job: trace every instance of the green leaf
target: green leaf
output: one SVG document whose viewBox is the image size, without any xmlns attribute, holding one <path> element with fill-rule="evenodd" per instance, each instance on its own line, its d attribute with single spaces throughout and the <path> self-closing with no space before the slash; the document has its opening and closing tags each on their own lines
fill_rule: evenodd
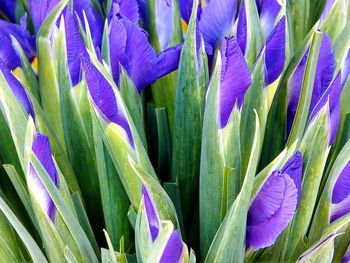
<svg viewBox="0 0 350 263">
<path fill-rule="evenodd" d="M 56 22 L 67 3 L 67 0 L 63 0 L 57 4 L 40 28 L 36 40 L 37 52 L 39 67 L 39 78 L 41 101 L 43 110 L 50 121 L 51 119 L 51 124 L 61 145 L 65 145 L 61 114 L 59 92 L 58 82 L 57 79 L 55 65 L 53 58 L 52 44 L 50 40 L 50 35 L 51 35 Z"/>
<path fill-rule="evenodd" d="M 112 242 L 107 232 L 104 229 L 103 233 L 104 232 L 106 239 L 110 254 L 110 258 L 112 259 L 112 263 L 117 263 L 117 261 L 115 255 L 114 249 L 112 243 Z"/>
<path fill-rule="evenodd" d="M 307 122 L 309 114 L 309 110 L 314 84 L 316 70 L 320 49 L 322 38 L 322 33 L 318 32 L 314 32 L 313 39 L 311 45 L 309 54 L 307 59 L 305 71 L 299 100 L 297 110 L 289 136 L 287 144 L 289 146 L 293 143 L 298 139 L 302 138 Z"/>
<path fill-rule="evenodd" d="M 289 82 L 293 75 L 293 74 L 304 55 L 310 44 L 313 35 L 317 27 L 314 27 L 309 33 L 302 43 L 293 57 L 287 65 L 281 77 L 269 111 L 267 119 L 266 128 L 260 163 L 260 169 L 262 169 L 267 165 L 285 148 L 286 132 L 287 108 L 289 97 L 288 92 Z"/>
<path fill-rule="evenodd" d="M 127 72 L 122 68 L 120 75 L 120 92 L 125 104 L 128 109 L 131 116 L 136 127 L 137 131 L 140 136 L 144 146 L 146 150 L 147 148 L 145 129 L 144 120 L 143 105 L 141 96 L 138 92 L 133 82 L 127 74 Z"/>
<path fill-rule="evenodd" d="M 64 20 L 61 19 L 60 29 L 55 36 L 54 40 L 55 54 L 57 61 L 57 77 L 59 89 L 59 98 L 61 109 L 62 124 L 69 158 L 75 172 L 80 187 L 83 189 L 82 194 L 85 202 L 89 204 L 87 208 L 88 215 L 94 227 L 95 232 L 98 237 L 102 239 L 102 231 L 103 225 L 102 221 L 101 197 L 97 172 L 96 160 L 93 143 L 89 140 L 84 123 L 80 114 L 78 105 L 74 97 L 73 89 L 69 73 L 65 35 Z"/>
<path fill-rule="evenodd" d="M 53 155 L 55 156 L 55 160 L 58 162 L 59 166 L 62 171 L 67 182 L 72 192 L 81 192 L 74 172 L 70 162 L 67 156 L 65 145 L 62 145 L 55 133 L 54 129 L 38 103 L 32 96 L 31 99 L 35 114 L 35 124 L 37 128 L 40 132 L 49 136 Z"/>
<path fill-rule="evenodd" d="M 27 188 L 24 181 L 23 180 L 19 175 L 13 165 L 6 164 L 5 163 L 4 168 L 16 191 L 30 218 L 32 222 L 35 226 L 38 231 L 39 231 L 39 227 L 38 226 L 30 199 L 29 192 L 28 194 Z"/>
<path fill-rule="evenodd" d="M 229 169 L 233 169 L 228 181 L 228 206 L 230 206 L 238 195 L 243 182 L 242 170 L 241 163 L 242 165 L 241 154 L 241 142 L 240 129 L 241 113 L 238 107 L 234 107 L 230 117 L 229 121 L 225 127 L 220 129 L 221 144 L 223 148 L 223 151 L 225 163 L 225 167 L 232 167 Z"/>
<path fill-rule="evenodd" d="M 107 231 L 109 233 L 114 244 L 118 243 L 123 234 L 125 237 L 125 241 L 128 247 L 132 243 L 131 230 L 130 224 L 126 218 L 129 209 L 130 203 L 118 174 L 114 167 L 113 162 L 104 144 L 97 126 L 98 124 L 94 123 L 93 127 L 94 131 L 94 139 L 95 153 L 98 171 L 98 176 L 100 184 L 100 189 L 104 219 Z"/>
<path fill-rule="evenodd" d="M 71 250 L 66 246 L 64 253 L 65 257 L 68 262 L 69 263 L 78 263 L 78 262 Z"/>
<path fill-rule="evenodd" d="M 317 10 L 317 6 L 319 5 L 319 1 L 315 0 L 306 1 L 302 0 L 287 0 L 286 2 L 288 13 L 287 11 L 288 28 L 290 28 L 290 36 L 293 40 L 293 50 L 297 50 L 297 49 L 307 35 L 310 30 L 318 18 L 312 13 Z M 304 19 L 299 19 L 302 17 Z"/>
<path fill-rule="evenodd" d="M 334 44 L 334 42 L 339 35 L 341 31 L 344 27 L 346 22 L 346 10 L 344 10 L 344 1 L 342 0 L 336 0 L 333 4 L 332 8 L 323 22 L 321 28 L 319 29 L 323 32 L 326 32 L 332 40 Z"/>
<path fill-rule="evenodd" d="M 20 57 L 23 71 L 24 75 L 25 85 L 23 85 L 27 90 L 29 92 L 35 97 L 37 101 L 40 101 L 39 88 L 39 84 L 35 73 L 27 57 L 27 56 L 23 50 L 17 39 L 12 36 L 11 35 L 12 44 L 18 56 Z"/>
<path fill-rule="evenodd" d="M 192 196 L 197 196 L 199 183 L 200 156 L 201 146 L 202 128 L 205 94 L 205 90 L 207 79 L 206 56 L 204 53 L 204 46 L 203 41 L 200 47 L 197 47 L 196 35 L 197 19 L 197 10 L 198 0 L 193 1 L 193 10 L 180 59 L 176 97 L 173 134 L 172 164 L 171 173 L 171 180 L 178 183 L 185 225 L 190 225 L 193 219 L 193 207 L 196 207 L 198 200 Z"/>
<path fill-rule="evenodd" d="M 286 250 L 286 256 L 285 260 L 295 260 L 298 255 L 302 252 L 301 241 L 306 234 L 310 226 L 313 213 L 316 203 L 318 192 L 329 151 L 329 135 L 328 104 L 320 110 L 318 114 L 309 126 L 300 145 L 300 150 L 303 155 L 303 161 L 304 165 L 303 170 L 303 176 L 301 198 L 295 215 L 291 225 L 289 236 L 288 246 L 285 246 Z"/>
<path fill-rule="evenodd" d="M 267 98 L 267 92 L 265 88 L 265 71 L 266 71 L 264 63 L 264 50 L 263 55 L 259 57 L 258 61 L 257 61 L 252 74 L 252 83 L 246 93 L 244 98 L 244 102 L 242 110 L 240 126 L 240 138 L 242 155 L 241 166 L 242 172 L 240 176 L 244 176 L 249 162 L 255 136 L 255 110 L 259 116 L 260 132 L 260 143 L 262 144 L 265 132 L 265 128 L 268 111 Z M 245 177 L 241 177 L 241 181 L 242 183 Z M 260 151 L 258 154 L 258 160 L 260 157 Z M 259 151 L 262 147 L 259 145 Z"/>
<path fill-rule="evenodd" d="M 334 53 L 336 60 L 336 67 L 334 72 L 338 72 L 343 65 L 345 59 L 348 54 L 350 46 L 350 38 L 348 37 L 350 33 L 350 21 L 347 21 L 347 22 L 342 30 L 334 41 L 333 40 L 334 46 Z"/>
<path fill-rule="evenodd" d="M 203 130 L 201 151 L 200 170 L 199 207 L 199 218 L 204 218 L 207 220 L 200 220 L 200 237 L 201 257 L 205 257 L 212 241 L 221 223 L 222 197 L 224 170 L 224 154 L 222 149 L 219 131 L 218 99 L 221 77 L 221 57 L 220 52 L 218 52 L 214 71 L 208 88 L 207 98 L 204 113 Z M 189 206 L 188 202 L 182 205 Z M 193 198 L 190 193 L 189 197 Z"/>
<path fill-rule="evenodd" d="M 175 102 L 176 98 L 176 81 L 178 77 L 178 72 L 174 71 L 158 80 L 151 86 L 152 96 L 154 102 L 157 107 L 163 107 L 167 109 L 169 120 L 169 126 L 171 135 L 172 135 L 174 122 Z M 150 33 L 150 41 L 156 52 L 160 52 L 161 48 L 159 42 L 157 30 L 157 15 L 156 4 L 157 0 L 152 0 L 146 2 L 147 8 L 147 28 Z M 170 0 L 170 4 L 173 9 L 173 16 L 169 20 L 172 24 L 171 32 L 172 38 L 169 45 L 171 46 L 182 42 L 183 37 L 182 34 L 181 18 L 179 9 L 179 5 L 178 1 L 174 0 Z"/>
<path fill-rule="evenodd" d="M 1 196 L 0 197 L 0 209 L 6 217 L 16 231 L 18 235 L 27 249 L 31 257 L 34 262 L 41 262 L 43 263 L 48 262 L 44 255 L 41 251 L 39 247 L 31 236 L 18 219 L 8 206 Z"/>
<path fill-rule="evenodd" d="M 155 110 L 157 127 L 158 149 L 158 166 L 157 173 L 162 181 L 168 181 L 170 178 L 171 156 L 171 140 L 169 127 L 168 120 L 167 110 L 164 108 L 156 108 Z"/>
<path fill-rule="evenodd" d="M 9 262 L 18 262 L 28 260 L 30 259 L 25 259 L 23 254 L 21 253 L 25 252 L 25 248 L 24 248 L 22 243 L 21 240 L 19 240 L 17 235 L 10 223 L 2 212 L 0 210 L 0 255 L 2 259 L 6 259 Z"/>
<path fill-rule="evenodd" d="M 22 168 L 24 163 L 23 157 L 24 153 L 24 147 L 23 149 L 25 135 L 28 116 L 27 112 L 23 108 L 19 102 L 16 98 L 3 75 L 0 70 L 0 84 L 1 88 L 0 91 L 0 108 L 10 130 L 13 141 L 16 148 L 17 154 Z M 13 159 L 15 157 L 11 154 Z M 9 148 L 8 151 L 12 151 Z"/>
<path fill-rule="evenodd" d="M 247 0 L 241 3 L 245 3 L 247 31 L 246 42 L 247 43 L 246 48 L 245 55 L 249 68 L 252 69 L 255 63 L 262 46 L 263 46 L 263 40 L 260 23 L 259 16 L 256 4 L 256 1 L 252 0 Z"/>
<path fill-rule="evenodd" d="M 328 262 L 332 262 L 333 255 L 334 251 L 334 241 L 337 236 L 338 235 L 330 235 L 332 236 L 325 237 L 321 239 L 304 253 L 299 257 L 298 262 L 301 263 L 309 263 Z"/>
<path fill-rule="evenodd" d="M 350 140 L 349 140 L 338 155 L 333 165 L 331 170 L 325 187 L 323 190 L 321 198 L 318 202 L 318 206 L 314 216 L 313 221 L 309 235 L 309 241 L 314 242 L 320 238 L 325 228 L 330 224 L 331 208 L 331 203 L 334 186 L 339 176 L 343 170 L 350 160 Z"/>
<path fill-rule="evenodd" d="M 24 178 L 23 170 L 22 169 L 13 139 L 11 133 L 11 131 L 4 116 L 2 112 L 0 112 L 0 133 L 2 138 L 0 141 L 0 154 L 2 162 L 6 163 L 10 163 L 15 166 L 16 169 L 22 178 Z"/>
<path fill-rule="evenodd" d="M 53 201 L 58 212 L 62 217 L 66 225 L 75 241 L 84 262 L 98 262 L 98 258 L 90 242 L 75 216 L 71 210 L 63 199 L 59 191 L 50 178 L 45 169 L 35 155 L 30 149 L 28 155 L 31 162 L 38 175 L 46 189 Z"/>
<path fill-rule="evenodd" d="M 72 200 L 75 210 L 76 214 L 78 218 L 79 222 L 90 241 L 94 249 L 96 254 L 98 254 L 99 250 L 98 245 L 95 238 L 89 221 L 85 210 L 84 205 L 80 196 L 77 192 L 72 195 Z"/>
<path fill-rule="evenodd" d="M 240 192 L 227 214 L 218 231 L 215 236 L 205 260 L 205 262 L 244 262 L 245 252 L 245 241 L 246 227 L 247 213 L 249 208 L 251 192 L 253 187 L 253 183 L 258 163 L 258 158 L 260 150 L 260 134 L 259 119 L 256 112 L 256 118 L 255 135 L 251 155 L 242 187 Z"/>
</svg>

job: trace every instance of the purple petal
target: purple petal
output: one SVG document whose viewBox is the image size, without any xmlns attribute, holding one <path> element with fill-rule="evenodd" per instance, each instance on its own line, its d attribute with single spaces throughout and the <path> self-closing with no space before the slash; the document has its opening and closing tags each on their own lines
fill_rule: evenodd
<svg viewBox="0 0 350 263">
<path fill-rule="evenodd" d="M 247 248 L 252 247 L 254 251 L 272 245 L 293 217 L 294 213 L 296 209 L 298 196 L 296 187 L 292 179 L 286 174 L 276 171 L 269 177 L 258 194 L 255 198 L 248 212 L 246 243 Z"/>
<path fill-rule="evenodd" d="M 317 65 L 315 80 L 312 97 L 310 108 L 310 112 L 313 109 L 330 84 L 333 78 L 333 73 L 336 65 L 334 52 L 333 51 L 332 42 L 327 33 L 324 33 Z"/>
<path fill-rule="evenodd" d="M 260 11 L 260 23 L 263 34 L 265 38 L 266 39 L 270 34 L 272 32 L 275 21 L 281 8 L 277 0 L 266 0 L 262 2 L 262 3 Z"/>
<path fill-rule="evenodd" d="M 148 85 L 154 82 L 157 78 L 157 62 L 156 55 L 154 50 L 148 41 L 148 37 L 146 32 L 136 25 L 126 20 L 121 20 L 125 28 L 127 36 L 126 43 L 125 54 L 129 59 L 130 67 L 129 69 L 121 63 L 133 80 L 135 85 L 139 92 L 140 92 Z"/>
<path fill-rule="evenodd" d="M 221 128 L 225 127 L 229 119 L 232 110 L 237 100 L 239 106 L 242 104 L 244 95 L 251 83 L 251 78 L 249 69 L 247 65 L 244 56 L 234 36 L 229 38 L 225 38 L 222 42 L 221 48 L 222 66 L 221 74 L 220 97 L 220 118 Z"/>
<path fill-rule="evenodd" d="M 0 28 L 0 62 L 5 65 L 12 70 L 16 68 L 21 65 L 21 63 L 20 59 L 13 48 L 11 39 L 8 34 L 4 33 Z"/>
<path fill-rule="evenodd" d="M 180 14 L 183 21 L 187 23 L 189 22 L 192 11 L 193 4 L 193 0 L 179 0 Z M 198 2 L 197 18 L 199 19 L 202 13 L 202 10 L 205 5 L 209 3 L 209 1 L 201 0 Z M 204 2 L 205 4 L 202 3 Z"/>
<path fill-rule="evenodd" d="M 90 94 L 91 97 L 94 103 L 107 120 L 121 126 L 125 131 L 132 146 L 134 148 L 134 143 L 130 127 L 128 121 L 126 117 L 125 112 L 121 105 L 118 105 L 112 86 L 109 83 L 98 69 L 86 59 L 82 59 L 82 64 L 85 74 L 85 76 Z"/>
<path fill-rule="evenodd" d="M 330 222 L 332 222 L 345 215 L 350 212 L 350 199 L 349 197 L 336 204 L 332 204 L 331 209 L 331 215 Z"/>
<path fill-rule="evenodd" d="M 266 47 L 265 60 L 267 75 L 267 85 L 271 84 L 278 78 L 282 71 L 284 67 L 285 61 L 285 47 L 286 43 L 285 26 L 286 28 L 285 21 L 285 17 L 282 17 L 271 33 L 266 42 Z"/>
<path fill-rule="evenodd" d="M 15 22 L 16 20 L 16 6 L 17 0 L 2 0 L 4 1 L 0 1 L 0 9 L 11 21 Z"/>
<path fill-rule="evenodd" d="M 330 39 L 325 32 L 322 39 L 320 51 L 316 69 L 314 85 L 313 90 L 309 111 L 311 112 L 314 108 L 324 92 L 328 87 L 332 80 L 335 66 L 335 59 L 333 51 L 332 44 Z M 297 108 L 301 90 L 307 58 L 309 51 L 308 49 L 307 51 L 297 68 L 292 77 L 291 82 L 291 87 L 290 94 L 287 117 L 287 134 L 289 134 L 290 129 L 292 125 Z"/>
<path fill-rule="evenodd" d="M 110 32 L 109 36 L 110 46 L 110 60 L 113 78 L 115 82 L 119 84 L 120 64 L 128 71 L 130 71 L 131 66 L 129 63 L 129 59 L 125 53 L 126 45 L 126 41 L 127 37 L 125 28 L 121 21 L 116 17 L 112 17 L 110 23 Z"/>
<path fill-rule="evenodd" d="M 20 83 L 10 71 L 7 67 L 0 62 L 0 69 L 13 93 L 16 98 L 28 114 L 34 117 L 34 112 L 33 112 L 31 103 L 27 94 L 24 88 L 21 83 Z"/>
<path fill-rule="evenodd" d="M 60 1 L 58 0 L 28 0 L 29 8 L 34 27 L 37 33 L 39 29 L 51 11 Z"/>
<path fill-rule="evenodd" d="M 333 188 L 332 199 L 331 222 L 341 217 L 349 212 L 350 212 L 350 162 L 348 162 L 338 177 L 336 182 Z"/>
<path fill-rule="evenodd" d="M 57 171 L 53 161 L 51 152 L 49 139 L 48 136 L 38 133 L 37 133 L 33 141 L 32 150 L 56 186 L 59 187 L 59 179 Z M 40 178 L 32 165 L 31 164 L 29 170 L 28 186 L 33 192 L 35 196 L 39 199 L 39 203 L 45 210 L 48 216 L 54 221 L 55 215 L 55 208 L 54 204 Z"/>
<path fill-rule="evenodd" d="M 207 6 L 203 9 L 199 25 L 200 30 L 206 43 L 208 43 L 214 50 L 220 42 L 224 37 L 229 35 L 233 27 L 236 15 L 237 9 L 237 0 L 211 0 Z"/>
<path fill-rule="evenodd" d="M 147 7 L 146 0 L 137 0 L 137 1 L 139 8 L 139 12 L 140 16 L 143 21 L 144 24 L 147 24 Z"/>
<path fill-rule="evenodd" d="M 332 199 L 332 203 L 336 204 L 339 203 L 349 197 L 350 193 L 350 162 L 349 162 L 340 174 L 334 186 L 333 190 Z"/>
<path fill-rule="evenodd" d="M 118 12 L 122 17 L 127 19 L 134 23 L 138 23 L 139 17 L 139 9 L 138 4 L 136 0 L 113 0 L 113 5 L 117 5 L 117 6 L 119 10 Z"/>
<path fill-rule="evenodd" d="M 158 74 L 157 78 L 160 78 L 165 75 L 177 69 L 179 64 L 180 56 L 183 45 L 179 43 L 179 45 L 174 46 L 167 49 L 163 51 L 157 55 L 157 60 Z"/>
<path fill-rule="evenodd" d="M 140 92 L 148 85 L 156 81 L 158 74 L 156 53 L 148 41 L 148 34 L 137 25 L 125 19 L 120 19 L 116 16 L 112 16 L 110 23 L 110 58 L 113 76 L 114 80 L 118 83 L 119 79 L 119 63 L 125 69 L 133 81 L 138 91 Z"/>
<path fill-rule="evenodd" d="M 281 171 L 282 173 L 286 174 L 293 180 L 298 192 L 298 204 L 301 197 L 301 188 L 302 180 L 303 164 L 303 160 L 301 152 L 297 151 L 291 158 L 284 166 Z"/>
<path fill-rule="evenodd" d="M 237 30 L 237 41 L 243 53 L 245 53 L 247 38 L 247 22 L 246 18 L 245 1 L 242 1 L 238 17 Z"/>
<path fill-rule="evenodd" d="M 159 217 L 155 209 L 154 204 L 145 186 L 143 184 L 142 187 L 142 191 L 143 201 L 149 226 L 152 239 L 152 241 L 155 241 L 159 233 L 159 230 L 161 226 Z"/>
<path fill-rule="evenodd" d="M 20 25 L 13 24 L 2 20 L 0 20 L 0 60 L 12 70 L 21 65 L 20 60 L 13 47 L 12 43 L 11 36 L 15 38 L 19 43 L 30 60 L 35 56 L 35 47 L 34 38 L 30 36 L 25 27 Z"/>
<path fill-rule="evenodd" d="M 182 18 L 187 23 L 189 22 L 191 14 L 193 4 L 193 0 L 179 0 L 180 13 Z"/>
<path fill-rule="evenodd" d="M 325 91 L 322 97 L 316 105 L 311 115 L 310 120 L 312 120 L 328 101 L 329 105 L 329 109 L 330 135 L 329 144 L 333 144 L 334 141 L 337 133 L 339 119 L 340 117 L 340 106 L 341 84 L 341 75 L 339 72 L 337 76 L 335 79 L 328 89 Z"/>
<path fill-rule="evenodd" d="M 164 250 L 161 258 L 159 262 L 162 263 L 173 263 L 180 262 L 182 255 L 184 247 L 181 237 L 180 233 L 178 230 L 174 230 L 169 239 Z"/>
<path fill-rule="evenodd" d="M 173 19 L 173 7 L 172 0 L 158 0 L 156 1 L 157 23 L 157 31 L 160 44 L 162 50 L 166 49 L 169 45 L 171 41 L 172 37 Z"/>
<path fill-rule="evenodd" d="M 79 17 L 80 21 L 84 21 L 83 11 L 84 11 L 91 31 L 92 38 L 94 45 L 100 47 L 101 45 L 103 31 L 104 23 L 102 18 L 98 13 L 93 7 L 91 4 L 90 0 L 74 0 L 73 3 L 73 8 L 74 12 L 76 12 Z"/>
<path fill-rule="evenodd" d="M 71 78 L 73 86 L 79 83 L 81 75 L 81 57 L 88 57 L 88 52 L 87 54 L 86 48 L 81 38 L 77 24 L 73 16 L 67 8 L 64 13 L 64 18 L 66 34 L 66 43 L 68 63 Z"/>
</svg>

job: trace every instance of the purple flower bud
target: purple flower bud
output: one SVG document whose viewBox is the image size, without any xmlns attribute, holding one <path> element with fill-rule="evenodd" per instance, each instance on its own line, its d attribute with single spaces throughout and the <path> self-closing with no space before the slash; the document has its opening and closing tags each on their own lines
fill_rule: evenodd
<svg viewBox="0 0 350 263">
<path fill-rule="evenodd" d="M 248 212 L 247 224 L 246 243 L 247 248 L 252 247 L 254 251 L 270 246 L 275 242 L 277 238 L 282 232 L 294 216 L 300 194 L 302 170 L 302 160 L 301 153 L 297 152 L 280 171 L 275 171 L 270 175 L 253 201 Z"/>
<path fill-rule="evenodd" d="M 153 243 L 158 236 L 161 230 L 162 226 L 153 201 L 146 187 L 142 184 L 142 191 L 143 203 L 145 210 L 149 229 L 152 240 Z M 181 235 L 179 231 L 175 229 L 168 240 L 160 260 L 161 263 L 165 263 L 180 262 L 181 258 L 182 258 L 185 247 L 184 243 L 182 241 Z"/>
<path fill-rule="evenodd" d="M 28 187 L 39 204 L 49 218 L 53 221 L 55 220 L 56 212 L 55 206 L 50 196 L 33 166 L 30 163 L 28 178 L 27 176 Z M 56 186 L 59 187 L 59 178 L 53 159 L 51 152 L 49 139 L 48 136 L 38 133 L 35 136 L 32 146 L 32 150 L 38 159 L 45 169 L 47 173 Z"/>
</svg>

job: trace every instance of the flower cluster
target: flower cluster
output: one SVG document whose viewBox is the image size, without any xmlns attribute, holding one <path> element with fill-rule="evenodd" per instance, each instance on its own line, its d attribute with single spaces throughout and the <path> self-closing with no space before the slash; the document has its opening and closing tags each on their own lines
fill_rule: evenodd
<svg viewBox="0 0 350 263">
<path fill-rule="evenodd" d="M 2 174 L 0 180 L 0 254 L 6 262 L 160 262 L 165 263 L 194 262 L 348 262 L 350 257 L 350 110 L 350 3 L 345 0 L 308 1 L 302 0 L 67 0 L 2 0 L 0 4 L 0 155 Z"/>
</svg>

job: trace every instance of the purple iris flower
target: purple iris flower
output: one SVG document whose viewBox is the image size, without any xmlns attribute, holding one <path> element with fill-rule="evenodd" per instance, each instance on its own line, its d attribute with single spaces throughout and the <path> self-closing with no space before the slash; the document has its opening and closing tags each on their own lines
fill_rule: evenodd
<svg viewBox="0 0 350 263">
<path fill-rule="evenodd" d="M 127 19 L 132 22 L 134 23 L 138 23 L 139 17 L 139 5 L 137 1 L 135 0 L 113 0 L 110 16 L 112 16 L 116 14 L 118 14 L 123 18 Z"/>
<path fill-rule="evenodd" d="M 250 246 L 255 251 L 272 245 L 288 224 L 292 219 L 298 204 L 301 192 L 302 167 L 303 163 L 301 152 L 297 152 L 286 164 L 281 170 L 275 171 L 270 175 L 254 199 L 249 209 L 247 221 L 246 244 L 247 250 Z"/>
<path fill-rule="evenodd" d="M 266 28 L 266 34 L 268 33 L 265 45 L 264 50 L 265 48 L 265 56 L 266 78 L 266 84 L 268 85 L 274 82 L 279 76 L 281 74 L 284 67 L 285 59 L 286 26 L 285 16 L 284 18 L 283 16 L 274 28 L 272 23 L 268 25 L 272 27 L 267 30 Z M 245 6 L 245 1 L 242 1 L 238 19 L 237 32 L 237 39 L 240 46 L 244 54 L 245 52 L 248 39 L 247 38 L 247 24 Z M 270 2 L 268 1 L 264 1 L 262 7 L 263 8 Z M 273 16 L 273 12 L 268 12 L 266 11 L 269 16 Z M 264 16 L 265 16 L 262 12 L 263 17 L 260 19 L 265 19 Z M 264 20 L 259 21 L 263 24 Z M 267 5 L 265 8 L 269 8 Z M 260 53 L 261 55 L 262 51 L 261 49 Z"/>
<path fill-rule="evenodd" d="M 45 169 L 47 173 L 56 186 L 59 187 L 59 177 L 53 159 L 51 151 L 50 144 L 48 136 L 38 133 L 35 136 L 32 146 L 32 150 L 35 155 Z M 32 192 L 34 196 L 37 200 L 39 204 L 44 211 L 51 220 L 54 221 L 56 216 L 56 211 L 55 206 L 50 196 L 33 166 L 30 164 L 29 168 L 29 172 L 27 180 L 28 182 L 28 187 Z"/>
<path fill-rule="evenodd" d="M 338 124 L 341 86 L 341 78 L 339 73 L 332 82 L 334 76 L 335 62 L 335 58 L 331 40 L 326 33 L 324 33 L 321 44 L 320 52 L 316 69 L 313 91 L 309 110 L 312 115 L 311 117 L 315 116 L 325 104 L 329 98 L 331 132 L 330 137 L 330 144 L 333 144 L 335 138 Z M 287 134 L 289 134 L 296 113 L 301 90 L 304 73 L 308 54 L 310 53 L 308 49 L 300 62 L 293 75 L 291 81 L 291 85 L 289 103 L 287 113 Z"/>
<path fill-rule="evenodd" d="M 99 47 L 101 46 L 104 23 L 104 22 L 102 18 L 99 14 L 93 7 L 90 0 L 74 0 L 73 3 L 73 13 L 76 13 L 80 20 L 80 21 L 84 21 L 83 11 L 85 13 L 91 32 L 92 40 L 94 44 L 94 46 Z"/>
<path fill-rule="evenodd" d="M 45 20 L 46 18 L 52 10 L 60 1 L 61 0 L 28 0 L 28 3 L 31 16 L 35 31 L 38 32 L 39 29 Z"/>
<path fill-rule="evenodd" d="M 260 23 L 262 32 L 265 39 L 269 36 L 273 29 L 274 25 L 274 24 L 281 9 L 281 7 L 277 0 L 263 0 L 261 4 L 259 11 Z"/>
<path fill-rule="evenodd" d="M 108 123 L 112 122 L 122 127 L 125 131 L 129 140 L 130 144 L 134 147 L 134 142 L 130 126 L 126 116 L 126 113 L 120 101 L 117 101 L 113 88 L 107 80 L 103 75 L 91 62 L 86 59 L 82 58 L 82 66 L 85 73 L 85 76 L 91 98 L 96 106 L 102 114 L 102 115 Z"/>
<path fill-rule="evenodd" d="M 342 171 L 339 176 L 335 184 L 333 190 L 332 197 L 331 222 L 332 222 L 337 219 L 350 212 L 350 162 L 349 162 Z"/>
<path fill-rule="evenodd" d="M 221 45 L 220 52 L 222 60 L 221 78 L 220 85 L 220 120 L 221 128 L 225 127 L 228 121 L 235 103 L 237 102 L 239 107 L 242 105 L 243 99 L 246 92 L 251 83 L 251 77 L 249 69 L 242 52 L 235 38 L 236 37 L 225 37 Z"/>
<path fill-rule="evenodd" d="M 187 24 L 189 22 L 192 10 L 193 2 L 193 0 L 179 0 L 179 5 L 181 17 Z M 200 4 L 199 5 L 200 7 Z"/>
<path fill-rule="evenodd" d="M 27 113 L 32 116 L 34 117 L 34 114 L 30 100 L 23 86 L 22 85 L 11 72 L 7 66 L 5 65 L 0 61 L 0 70 L 8 84 L 14 95 L 19 102 Z"/>
<path fill-rule="evenodd" d="M 154 242 L 158 236 L 161 230 L 162 226 L 153 201 L 148 191 L 144 185 L 142 185 L 142 191 L 143 203 L 145 210 L 149 229 L 151 238 L 151 242 Z M 181 235 L 179 230 L 175 229 L 168 240 L 165 248 L 161 257 L 160 262 L 163 263 L 180 262 L 181 258 L 182 258 L 185 247 L 184 243 L 182 241 Z"/>
<path fill-rule="evenodd" d="M 17 0 L 2 0 L 4 1 L 0 1 L 0 11 L 7 16 L 7 18 L 13 22 L 17 21 L 16 20 L 16 12 Z"/>
<path fill-rule="evenodd" d="M 237 0 L 212 0 L 204 7 L 200 17 L 199 26 L 200 31 L 203 37 L 206 44 L 210 46 L 213 51 L 225 36 L 229 36 L 233 28 L 235 21 L 237 10 Z"/>
<path fill-rule="evenodd" d="M 21 20 L 21 25 L 14 24 L 1 20 L 0 21 L 0 62 L 4 64 L 11 70 L 12 70 L 21 65 L 21 62 L 19 57 L 15 51 L 12 44 L 11 36 L 17 40 L 20 44 L 30 60 L 35 56 L 35 42 L 34 38 L 30 36 L 29 32 L 26 29 L 25 22 L 26 24 L 26 15 Z"/>
<path fill-rule="evenodd" d="M 66 42 L 67 53 L 68 65 L 71 79 L 73 86 L 79 83 L 81 76 L 81 57 L 88 58 L 88 53 L 79 32 L 79 29 L 76 20 L 74 16 L 68 8 L 66 8 L 63 13 L 64 20 L 65 24 Z"/>
<path fill-rule="evenodd" d="M 94 8 L 89 0 L 73 0 L 73 9 L 72 13 L 77 14 L 77 15 L 84 26 L 84 17 L 83 13 L 85 13 L 90 28 L 93 41 L 95 46 L 101 46 L 103 27 L 104 23 L 102 18 Z M 58 0 L 28 0 L 31 15 L 34 26 L 36 33 L 38 31 L 45 20 L 52 10 L 60 1 Z"/>
<path fill-rule="evenodd" d="M 177 69 L 179 61 L 182 45 L 171 47 L 158 54 L 157 55 L 148 40 L 147 32 L 143 30 L 136 24 L 119 16 L 118 10 L 114 4 L 113 6 L 113 15 L 111 16 L 109 25 L 110 27 L 109 35 L 110 45 L 110 59 L 113 77 L 116 83 L 119 83 L 120 65 L 124 68 L 134 82 L 137 89 L 140 93 L 147 85 L 151 84 L 161 77 Z"/>
</svg>

